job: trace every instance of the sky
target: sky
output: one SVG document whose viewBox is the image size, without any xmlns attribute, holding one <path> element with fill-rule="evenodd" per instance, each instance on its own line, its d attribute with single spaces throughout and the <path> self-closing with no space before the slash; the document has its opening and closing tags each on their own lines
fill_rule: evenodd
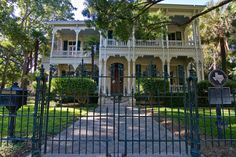
<svg viewBox="0 0 236 157">
<path fill-rule="evenodd" d="M 84 18 L 82 14 L 81 13 L 84 8 L 84 0 L 71 0 L 72 3 L 74 7 L 78 8 L 76 9 L 78 10 L 74 11 L 75 16 L 73 17 L 77 20 L 84 20 Z M 164 0 L 163 4 L 164 3 L 180 4 L 184 4 L 199 5 L 204 5 L 210 0 Z"/>
</svg>

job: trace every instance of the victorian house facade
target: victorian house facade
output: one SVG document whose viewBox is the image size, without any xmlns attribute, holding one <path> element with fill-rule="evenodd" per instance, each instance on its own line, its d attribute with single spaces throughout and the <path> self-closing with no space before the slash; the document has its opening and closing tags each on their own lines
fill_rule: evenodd
<svg viewBox="0 0 236 157">
<path fill-rule="evenodd" d="M 166 26 L 168 33 L 162 38 L 151 40 L 135 39 L 135 32 L 133 32 L 133 37 L 127 41 L 116 41 L 109 32 L 107 36 L 104 36 L 94 28 L 90 28 L 86 26 L 85 22 L 81 21 L 51 21 L 47 23 L 52 26 L 53 30 L 52 35 L 51 52 L 49 57 L 43 57 L 43 63 L 47 70 L 50 64 L 56 66 L 58 75 L 75 75 L 83 61 L 83 63 L 87 72 L 91 72 L 92 67 L 91 50 L 87 50 L 86 42 L 87 38 L 94 36 L 98 36 L 99 40 L 99 53 L 95 54 L 94 64 L 95 64 L 98 70 L 98 75 L 104 77 L 99 77 L 98 82 L 98 89 L 104 94 L 110 95 L 118 92 L 130 95 L 132 87 L 134 90 L 136 82 L 134 76 L 141 75 L 145 75 L 147 69 L 150 64 L 152 64 L 156 75 L 161 75 L 165 72 L 174 78 L 178 78 L 179 70 L 184 70 L 185 78 L 181 79 L 174 79 L 170 80 L 170 85 L 173 90 L 181 90 L 183 82 L 187 79 L 190 63 L 195 62 L 198 80 L 204 79 L 203 64 L 199 27 L 199 20 L 197 19 L 186 26 L 179 26 L 171 24 Z M 164 13 L 172 19 L 179 21 L 180 23 L 187 20 L 204 9 L 204 6 L 185 5 L 165 4 L 159 4 L 152 7 L 153 11 L 161 9 Z M 120 79 L 119 75 L 128 76 Z"/>
</svg>

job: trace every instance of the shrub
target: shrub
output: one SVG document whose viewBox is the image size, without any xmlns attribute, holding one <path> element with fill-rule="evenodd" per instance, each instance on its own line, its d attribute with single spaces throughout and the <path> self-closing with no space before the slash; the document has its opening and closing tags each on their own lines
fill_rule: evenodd
<svg viewBox="0 0 236 157">
<path fill-rule="evenodd" d="M 228 80 L 228 81 L 225 85 L 225 87 L 230 87 L 231 91 L 235 89 L 236 89 L 236 81 L 232 80 Z"/>
<path fill-rule="evenodd" d="M 89 78 L 55 78 L 53 79 L 52 80 L 52 92 L 55 94 L 60 96 L 60 98 L 64 98 L 69 99 L 68 101 L 70 101 L 71 98 L 73 101 L 73 99 L 77 100 L 79 104 L 85 104 L 88 102 L 89 98 L 90 95 L 94 95 L 96 90 L 96 85 L 95 81 Z"/>
<path fill-rule="evenodd" d="M 141 78 L 143 79 L 136 80 L 136 88 L 138 88 L 138 84 L 140 86 L 139 89 L 140 89 L 140 93 L 142 93 L 152 95 L 157 95 L 157 91 L 158 92 L 162 93 L 160 92 L 168 91 L 169 89 L 169 82 L 166 80 L 158 78 Z M 138 91 L 138 89 L 135 90 Z"/>
<path fill-rule="evenodd" d="M 198 82 L 197 87 L 198 91 L 197 92 L 198 96 L 208 96 L 208 87 L 209 87 L 213 86 L 207 81 L 209 80 L 205 80 Z M 228 81 L 225 85 L 224 87 L 230 87 L 231 91 L 234 89 L 236 89 L 236 81 L 230 80 L 228 80 Z"/>
<path fill-rule="evenodd" d="M 197 92 L 198 96 L 208 96 L 208 89 L 211 85 L 208 80 L 204 80 L 197 83 Z"/>
<path fill-rule="evenodd" d="M 159 95 L 165 91 L 168 91 L 169 89 L 169 82 L 166 80 L 158 78 L 141 78 L 143 79 L 136 80 L 136 91 L 138 92 L 138 85 L 141 92 L 137 93 L 136 92 L 136 97 L 138 100 L 143 98 L 146 97 L 145 99 L 151 103 L 154 101 L 156 101 L 155 98 L 155 96 Z M 140 95 L 143 95 L 141 98 Z"/>
</svg>

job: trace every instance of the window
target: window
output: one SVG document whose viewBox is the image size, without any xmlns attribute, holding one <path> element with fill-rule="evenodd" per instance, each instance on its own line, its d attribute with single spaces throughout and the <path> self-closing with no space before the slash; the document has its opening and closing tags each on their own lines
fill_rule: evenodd
<svg viewBox="0 0 236 157">
<path fill-rule="evenodd" d="M 181 32 L 176 32 L 176 40 L 182 40 Z"/>
<path fill-rule="evenodd" d="M 69 45 L 76 45 L 76 42 L 74 41 L 69 41 Z"/>
<path fill-rule="evenodd" d="M 108 32 L 108 39 L 113 39 L 113 32 L 114 31 L 110 30 Z"/>
<path fill-rule="evenodd" d="M 136 75 L 137 77 L 141 77 L 141 64 L 136 64 Z"/>
<path fill-rule="evenodd" d="M 179 81 L 179 85 L 183 85 L 184 83 L 184 66 L 182 65 L 178 65 L 178 75 Z"/>
<path fill-rule="evenodd" d="M 75 50 L 76 41 L 69 41 L 65 40 L 64 42 L 63 40 L 63 51 L 67 51 L 69 46 L 71 48 L 74 50 Z M 77 50 L 80 50 L 81 41 L 78 40 Z"/>
<path fill-rule="evenodd" d="M 67 41 L 63 41 L 63 49 L 64 51 L 68 50 L 68 41 L 66 40 Z"/>
<path fill-rule="evenodd" d="M 176 32 L 168 33 L 168 39 L 171 40 L 182 40 L 182 33 L 179 31 Z"/>
<path fill-rule="evenodd" d="M 175 40 L 176 38 L 175 37 L 175 33 L 169 33 L 168 35 L 168 39 L 171 40 Z"/>
</svg>

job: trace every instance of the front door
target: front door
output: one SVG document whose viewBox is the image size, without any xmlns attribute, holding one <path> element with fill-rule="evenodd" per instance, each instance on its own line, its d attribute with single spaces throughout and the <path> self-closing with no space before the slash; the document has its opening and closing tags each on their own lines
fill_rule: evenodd
<svg viewBox="0 0 236 157">
<path fill-rule="evenodd" d="M 114 95 L 119 95 L 123 93 L 123 70 L 124 72 L 123 68 L 124 70 L 123 64 L 119 63 L 113 63 L 115 64 L 111 64 L 111 94 Z"/>
</svg>

